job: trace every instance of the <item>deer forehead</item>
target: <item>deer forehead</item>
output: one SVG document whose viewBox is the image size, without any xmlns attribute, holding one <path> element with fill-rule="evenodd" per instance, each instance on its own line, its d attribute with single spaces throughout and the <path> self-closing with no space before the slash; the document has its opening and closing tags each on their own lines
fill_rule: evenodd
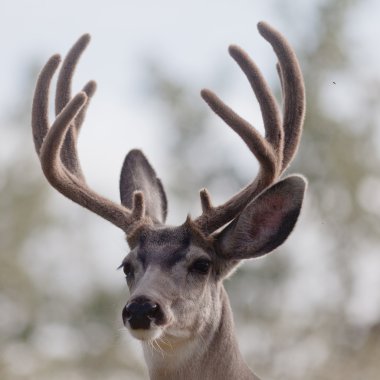
<svg viewBox="0 0 380 380">
<path fill-rule="evenodd" d="M 199 258 L 206 258 L 211 259 L 211 254 L 206 247 L 201 247 L 193 238 L 190 232 L 181 227 L 162 227 L 158 229 L 151 229 L 143 231 L 138 239 L 138 243 L 124 260 L 123 263 L 129 260 L 140 262 L 145 269 L 150 265 L 158 265 L 163 267 L 169 269 L 181 262 L 186 263 L 190 263 Z"/>
</svg>

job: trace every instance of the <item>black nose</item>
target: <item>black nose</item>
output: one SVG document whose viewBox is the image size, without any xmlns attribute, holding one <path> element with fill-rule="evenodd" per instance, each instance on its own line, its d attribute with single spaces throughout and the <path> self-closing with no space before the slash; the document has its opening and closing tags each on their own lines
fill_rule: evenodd
<svg viewBox="0 0 380 380">
<path fill-rule="evenodd" d="M 157 325 L 162 318 L 162 313 L 161 309 L 158 304 L 146 298 L 142 297 L 137 297 L 139 298 L 134 299 L 125 306 L 122 312 L 122 316 L 124 325 L 128 323 L 132 329 L 149 329 L 150 327 L 151 321 L 154 321 Z"/>
</svg>

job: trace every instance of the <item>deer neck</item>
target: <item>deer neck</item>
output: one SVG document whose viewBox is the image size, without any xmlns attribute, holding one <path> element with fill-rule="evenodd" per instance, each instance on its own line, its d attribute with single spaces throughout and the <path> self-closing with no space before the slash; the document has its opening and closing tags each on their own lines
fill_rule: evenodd
<svg viewBox="0 0 380 380">
<path fill-rule="evenodd" d="M 197 332 L 194 336 L 174 340 L 169 337 L 165 336 L 162 342 L 156 345 L 143 344 L 144 355 L 147 363 L 151 380 L 174 380 L 183 379 L 190 380 L 194 379 L 215 380 L 225 379 L 258 380 L 245 363 L 239 350 L 235 335 L 232 313 L 228 297 L 223 285 L 220 285 L 218 297 L 220 301 L 213 312 L 220 317 L 214 319 L 212 323 L 202 330 Z"/>
</svg>

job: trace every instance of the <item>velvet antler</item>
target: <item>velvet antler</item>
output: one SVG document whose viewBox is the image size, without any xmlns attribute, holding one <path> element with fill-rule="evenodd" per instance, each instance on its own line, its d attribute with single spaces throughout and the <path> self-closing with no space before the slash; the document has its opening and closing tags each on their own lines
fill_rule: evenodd
<svg viewBox="0 0 380 380">
<path fill-rule="evenodd" d="M 150 173 L 154 173 L 153 169 L 146 171 L 149 164 L 142 154 L 144 165 L 139 167 L 140 172 L 139 176 L 128 168 L 135 162 L 136 154 L 128 155 L 122 170 L 122 184 L 125 189 L 121 206 L 99 195 L 88 187 L 81 169 L 76 147 L 78 134 L 82 125 L 89 102 L 96 89 L 96 83 L 91 81 L 86 84 L 81 92 L 71 97 L 71 84 L 73 73 L 80 56 L 88 44 L 90 37 L 86 34 L 80 38 L 67 55 L 60 71 L 57 85 L 55 106 L 57 115 L 53 124 L 49 128 L 48 111 L 48 101 L 50 82 L 60 62 L 59 55 L 53 56 L 44 67 L 37 82 L 33 104 L 32 124 L 35 146 L 40 159 L 42 168 L 49 182 L 59 191 L 70 199 L 96 213 L 126 231 L 137 221 L 163 223 L 166 215 L 166 200 L 161 183 L 154 175 L 153 182 L 158 189 L 153 196 L 146 186 Z M 225 203 L 214 208 L 206 188 L 200 191 L 202 214 L 193 221 L 205 235 L 209 235 L 235 218 L 258 194 L 278 180 L 293 159 L 298 147 L 302 130 L 305 107 L 305 90 L 301 71 L 295 54 L 285 38 L 277 31 L 262 21 L 258 26 L 259 32 L 272 46 L 278 58 L 277 68 L 281 82 L 284 106 L 282 116 L 276 101 L 258 67 L 242 49 L 236 46 L 230 46 L 229 52 L 233 59 L 237 62 L 249 81 L 259 103 L 263 117 L 265 137 L 256 131 L 251 124 L 238 115 L 210 90 L 202 90 L 201 95 L 213 111 L 223 119 L 242 139 L 257 159 L 260 165 L 259 173 L 253 181 Z M 158 198 L 162 214 L 158 213 L 153 204 Z M 150 203 L 146 213 L 143 191 Z M 124 183 L 129 180 L 133 182 L 129 187 Z M 129 194 L 129 189 L 134 189 L 133 194 Z"/>
<path fill-rule="evenodd" d="M 77 152 L 77 137 L 84 119 L 86 110 L 90 100 L 96 89 L 96 83 L 91 81 L 86 84 L 81 92 L 71 98 L 71 82 L 74 71 L 81 54 L 89 43 L 90 36 L 86 34 L 79 39 L 69 52 L 64 61 L 58 78 L 55 103 L 56 118 L 52 125 L 49 124 L 48 111 L 49 88 L 51 80 L 60 63 L 60 55 L 55 55 L 51 57 L 41 72 L 37 82 L 33 101 L 32 120 L 32 125 L 35 147 L 40 160 L 43 171 L 50 184 L 65 196 L 84 207 L 94 212 L 127 232 L 134 223 L 144 219 L 145 211 L 144 200 L 142 192 L 136 191 L 133 196 L 133 207 L 130 209 L 115 203 L 101 196 L 88 187 L 81 169 Z"/>
<path fill-rule="evenodd" d="M 295 54 L 285 38 L 277 31 L 264 22 L 259 22 L 258 27 L 259 32 L 272 46 L 278 58 L 278 70 L 280 77 L 284 102 L 283 118 L 282 119 L 277 103 L 259 69 L 246 53 L 240 48 L 236 46 L 231 46 L 228 51 L 232 57 L 239 65 L 249 81 L 259 103 L 262 113 L 265 131 L 265 138 L 256 131 L 253 126 L 237 114 L 210 90 L 202 90 L 201 95 L 213 111 L 225 121 L 242 139 L 257 159 L 260 165 L 260 169 L 256 178 L 251 183 L 222 205 L 214 207 L 206 189 L 201 190 L 200 194 L 203 213 L 194 221 L 203 232 L 209 234 L 226 224 L 238 215 L 252 199 L 278 179 L 290 163 L 297 150 L 302 130 L 305 107 L 305 92 L 302 74 Z"/>
</svg>

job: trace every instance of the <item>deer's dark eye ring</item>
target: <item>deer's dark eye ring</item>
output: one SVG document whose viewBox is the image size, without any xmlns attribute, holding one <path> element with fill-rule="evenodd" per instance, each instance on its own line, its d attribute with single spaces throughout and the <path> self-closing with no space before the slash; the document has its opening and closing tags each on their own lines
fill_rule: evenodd
<svg viewBox="0 0 380 380">
<path fill-rule="evenodd" d="M 211 261 L 207 259 L 198 259 L 192 263 L 189 269 L 190 272 L 193 272 L 201 274 L 208 274 L 209 271 L 211 266 Z"/>
</svg>

